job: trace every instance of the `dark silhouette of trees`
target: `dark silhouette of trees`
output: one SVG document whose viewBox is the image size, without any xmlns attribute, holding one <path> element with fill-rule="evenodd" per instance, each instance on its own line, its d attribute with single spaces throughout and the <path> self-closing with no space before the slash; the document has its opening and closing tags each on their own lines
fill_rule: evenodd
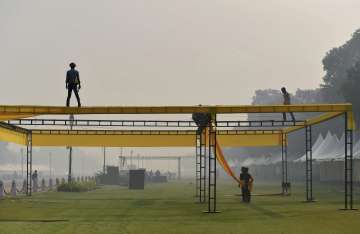
<svg viewBox="0 0 360 234">
<path fill-rule="evenodd" d="M 349 102 L 353 104 L 353 108 L 356 121 L 359 123 L 360 117 L 360 59 L 354 66 L 347 70 L 347 78 L 343 84 L 340 90 L 346 102 Z"/>
<path fill-rule="evenodd" d="M 331 49 L 326 55 L 322 61 L 325 74 L 323 78 L 323 82 L 318 89 L 312 90 L 304 90 L 298 89 L 292 97 L 292 103 L 330 103 L 349 102 L 353 104 L 355 117 L 357 123 L 360 124 L 360 98 L 358 92 L 360 92 L 360 44 L 360 28 L 353 33 L 353 34 L 350 40 L 347 41 L 344 45 Z M 281 92 L 277 90 L 265 89 L 267 90 L 257 90 L 253 99 L 253 104 L 282 104 Z M 299 116 L 303 118 L 307 116 Z M 249 117 L 254 119 L 254 116 Z"/>
<path fill-rule="evenodd" d="M 326 73 L 323 78 L 323 82 L 324 82 L 321 86 L 322 97 L 323 101 L 329 103 L 344 102 L 345 100 L 344 92 L 343 87 L 348 80 L 347 78 L 348 74 L 348 70 L 356 64 L 360 59 L 360 29 L 353 33 L 352 38 L 343 45 L 339 47 L 331 49 L 326 55 L 323 60 L 323 68 Z"/>
<path fill-rule="evenodd" d="M 312 90 L 305 90 L 299 89 L 291 95 L 291 101 L 293 104 L 329 103 L 349 102 L 353 104 L 355 117 L 358 127 L 360 124 L 360 29 L 353 33 L 352 37 L 344 45 L 334 48 L 327 52 L 322 61 L 325 74 L 323 81 L 319 88 Z M 276 104 L 282 104 L 283 100 L 280 90 L 276 89 L 266 89 L 264 90 L 256 90 L 252 103 L 253 105 Z M 313 134 L 315 140 L 321 132 L 325 136 L 328 130 L 339 135 L 340 138 L 343 133 L 343 126 L 344 122 L 342 118 L 338 118 L 318 125 L 314 127 Z M 303 150 L 304 146 L 304 133 L 300 131 L 290 134 L 289 140 L 291 143 L 289 146 L 290 158 L 294 159 L 304 154 Z M 244 155 L 258 156 L 271 155 L 279 155 L 279 150 L 275 148 L 268 148 L 264 149 L 258 148 L 242 148 L 241 152 L 234 149 L 231 153 L 234 154 L 240 153 Z M 282 119 L 282 115 L 280 114 L 248 114 L 248 120 L 257 120 Z M 295 113 L 296 119 L 302 120 L 311 117 L 311 114 L 303 113 Z M 287 86 L 287 84 L 282 85 Z"/>
</svg>

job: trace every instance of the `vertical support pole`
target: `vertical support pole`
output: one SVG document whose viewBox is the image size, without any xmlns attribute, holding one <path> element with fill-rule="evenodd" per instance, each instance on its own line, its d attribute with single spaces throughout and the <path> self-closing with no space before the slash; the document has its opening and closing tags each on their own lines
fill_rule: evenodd
<svg viewBox="0 0 360 234">
<path fill-rule="evenodd" d="M 106 149 L 107 148 L 103 147 L 103 172 L 104 176 L 106 172 Z"/>
<path fill-rule="evenodd" d="M 27 160 L 26 171 L 27 175 L 26 180 L 26 194 L 27 196 L 31 196 L 32 194 L 32 133 L 30 130 L 27 135 L 27 154 L 26 158 Z"/>
<path fill-rule="evenodd" d="M 68 177 L 68 182 L 69 184 L 72 180 L 72 155 L 73 149 L 71 145 L 69 148 L 69 162 Z M 73 128 L 74 115 L 71 114 L 70 117 L 70 130 L 74 129 Z"/>
<path fill-rule="evenodd" d="M 285 193 L 284 188 L 285 182 L 284 167 L 284 134 L 282 134 L 281 139 L 282 144 L 281 147 L 281 164 L 282 180 L 282 184 L 281 182 L 282 190 L 282 195 L 286 194 Z"/>
<path fill-rule="evenodd" d="M 349 129 L 348 122 L 348 114 L 349 113 L 345 112 L 345 138 L 344 136 L 345 144 L 345 156 L 344 160 L 345 172 L 345 200 L 344 209 L 347 210 L 353 210 L 353 157 L 353 130 Z"/>
<path fill-rule="evenodd" d="M 287 134 L 283 133 L 281 138 L 282 142 L 282 155 L 281 153 L 282 159 L 282 194 L 284 195 L 288 195 L 289 191 L 288 176 L 288 172 L 287 155 L 287 151 L 288 153 L 287 146 Z"/>
<path fill-rule="evenodd" d="M 24 161 L 23 158 L 24 154 L 24 150 L 25 149 L 21 148 L 21 178 L 23 181 L 24 177 L 24 164 L 23 166 Z"/>
<path fill-rule="evenodd" d="M 52 154 L 50 151 L 49 156 L 49 176 L 51 180 L 52 177 Z"/>
<path fill-rule="evenodd" d="M 181 157 L 178 157 L 178 180 L 181 180 Z"/>
<path fill-rule="evenodd" d="M 313 183 L 312 170 L 312 126 L 310 125 L 306 125 L 305 127 L 306 155 L 306 166 L 305 164 L 306 172 L 306 201 L 308 202 L 312 202 L 314 201 L 312 187 Z"/>
<path fill-rule="evenodd" d="M 72 152 L 73 148 L 71 147 L 69 147 L 69 161 L 68 176 L 68 182 L 69 184 L 72 180 Z"/>
<path fill-rule="evenodd" d="M 199 197 L 200 199 L 200 175 L 201 171 L 200 167 L 201 153 L 201 140 L 202 135 L 200 134 L 196 134 L 196 160 L 195 169 L 196 169 L 195 173 L 196 177 L 195 180 L 196 190 L 195 197 Z"/>
<path fill-rule="evenodd" d="M 206 139 L 207 133 L 203 131 L 201 134 L 200 151 L 200 198 L 199 202 L 201 203 L 205 203 L 206 199 Z M 207 131 L 207 129 L 204 130 Z"/>
<path fill-rule="evenodd" d="M 216 190 L 216 181 L 217 177 L 216 175 L 217 171 L 216 158 L 216 145 L 217 141 L 216 130 L 216 114 L 212 114 L 211 118 L 212 120 L 209 127 L 209 132 L 208 153 L 208 208 L 207 213 L 217 213 L 216 207 L 217 203 Z"/>
</svg>

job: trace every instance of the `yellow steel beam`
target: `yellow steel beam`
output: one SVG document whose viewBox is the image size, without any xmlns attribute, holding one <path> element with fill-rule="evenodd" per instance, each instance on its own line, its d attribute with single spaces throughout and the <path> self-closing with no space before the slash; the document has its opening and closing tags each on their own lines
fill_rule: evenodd
<svg viewBox="0 0 360 234">
<path fill-rule="evenodd" d="M 217 135 L 217 140 L 222 147 L 254 147 L 273 146 L 280 146 L 281 144 L 281 134 L 265 134 L 263 135 Z"/>
<path fill-rule="evenodd" d="M 0 121 L 12 120 L 17 119 L 22 119 L 27 118 L 35 116 L 31 114 L 19 114 L 13 113 L 15 114 L 1 114 L 0 117 Z"/>
<path fill-rule="evenodd" d="M 53 129 L 38 129 L 36 130 L 31 130 L 33 134 L 38 134 L 38 135 L 42 134 L 49 135 L 196 135 L 196 130 L 83 130 L 85 129 L 79 130 L 75 130 Z M 268 130 L 218 130 L 216 135 L 271 135 L 282 134 L 282 130 Z"/>
<path fill-rule="evenodd" d="M 6 105 L 0 106 L 0 116 L 5 115 L 14 115 L 18 114 L 27 115 L 54 115 L 77 114 L 77 115 L 84 114 L 186 114 L 198 112 L 206 112 L 222 114 L 231 113 L 271 113 L 294 112 L 345 112 L 352 111 L 352 105 L 346 103 L 344 104 L 316 104 L 294 105 L 236 105 L 196 106 L 122 106 L 100 107 L 102 106 L 94 107 L 83 107 L 79 108 L 75 107 L 51 106 L 12 106 Z"/>
<path fill-rule="evenodd" d="M 353 113 L 354 112 L 350 111 L 348 112 L 347 113 L 347 121 L 348 129 L 351 130 L 355 130 L 356 126 Z"/>
<path fill-rule="evenodd" d="M 12 128 L 4 124 L 0 123 L 0 141 L 2 141 L 14 143 L 22 145 L 26 145 L 27 143 L 27 135 L 25 131 L 20 131 L 16 129 L 18 128 Z"/>
<path fill-rule="evenodd" d="M 51 132 L 46 130 L 32 130 L 32 136 L 33 146 L 63 146 L 86 147 L 97 147 L 101 146 L 106 147 L 194 147 L 196 140 L 195 131 L 127 131 L 77 130 L 68 131 L 66 130 L 51 130 Z M 277 146 L 281 144 L 281 133 L 274 133 L 258 131 L 237 131 L 239 134 L 223 135 L 226 133 L 219 131 L 217 138 L 223 147 L 257 146 Z"/>
<path fill-rule="evenodd" d="M 183 147 L 194 146 L 195 136 L 191 135 L 59 135 L 33 134 L 33 146 L 63 146 L 86 147 Z"/>
<path fill-rule="evenodd" d="M 303 126 L 297 126 L 285 128 L 283 131 L 285 133 L 289 133 L 305 128 L 306 125 L 313 125 L 329 120 L 337 117 L 345 113 L 341 112 L 331 112 L 329 113 L 325 113 L 321 115 L 311 118 L 305 121 L 306 124 Z"/>
</svg>

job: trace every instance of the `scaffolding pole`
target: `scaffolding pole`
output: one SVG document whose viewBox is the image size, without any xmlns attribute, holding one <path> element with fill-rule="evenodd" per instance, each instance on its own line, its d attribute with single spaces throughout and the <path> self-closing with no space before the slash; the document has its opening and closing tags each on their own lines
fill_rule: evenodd
<svg viewBox="0 0 360 234">
<path fill-rule="evenodd" d="M 344 161 L 345 171 L 345 200 L 344 209 L 347 210 L 355 210 L 353 207 L 353 130 L 349 129 L 348 122 L 348 114 L 349 113 L 345 112 L 345 139 L 344 137 L 345 143 L 345 157 Z"/>
<path fill-rule="evenodd" d="M 283 133 L 281 138 L 282 142 L 281 151 L 282 149 L 282 155 L 281 153 L 282 159 L 282 194 L 284 195 L 288 195 L 290 191 L 289 192 L 290 185 L 288 181 L 288 165 L 287 152 L 288 154 L 287 145 L 287 134 L 285 133 Z"/>
<path fill-rule="evenodd" d="M 200 169 L 201 151 L 201 139 L 202 135 L 201 134 L 197 134 L 196 137 L 196 153 L 195 176 L 196 176 L 195 181 L 196 189 L 195 193 L 195 197 L 200 199 Z"/>
<path fill-rule="evenodd" d="M 200 151 L 200 197 L 199 202 L 201 203 L 205 203 L 206 201 L 206 179 L 207 181 L 206 172 L 206 133 L 203 131 L 201 135 L 201 141 L 200 146 L 201 144 Z"/>
<path fill-rule="evenodd" d="M 312 202 L 314 201 L 313 194 L 313 180 L 312 155 L 312 126 L 310 125 L 306 125 L 305 130 L 305 136 L 306 156 L 306 163 L 305 167 L 306 173 L 306 202 Z"/>
<path fill-rule="evenodd" d="M 216 126 L 216 114 L 212 114 L 212 121 L 210 124 L 209 130 L 208 149 L 208 203 L 208 209 L 205 213 L 218 213 L 216 205 L 217 205 L 217 196 L 216 192 L 217 188 L 216 189 L 217 171 L 216 146 L 217 140 L 216 135 L 216 131 L 215 127 L 210 126 L 214 123 L 214 126 Z"/>
<path fill-rule="evenodd" d="M 70 145 L 69 150 L 69 160 L 68 177 L 68 182 L 69 184 L 72 180 L 72 157 L 73 149 Z M 73 130 L 74 116 L 75 115 L 70 115 L 70 130 Z"/>
<path fill-rule="evenodd" d="M 199 199 L 199 203 L 204 203 L 206 200 L 206 135 L 204 132 L 200 132 L 202 133 L 197 134 L 196 141 L 196 195 Z"/>
<path fill-rule="evenodd" d="M 27 175 L 26 180 L 26 194 L 27 196 L 31 196 L 32 194 L 32 135 L 31 130 L 27 135 L 27 153 L 26 158 L 27 162 L 26 167 L 26 171 Z"/>
<path fill-rule="evenodd" d="M 181 157 L 178 157 L 177 161 L 178 163 L 178 180 L 181 180 Z"/>
</svg>

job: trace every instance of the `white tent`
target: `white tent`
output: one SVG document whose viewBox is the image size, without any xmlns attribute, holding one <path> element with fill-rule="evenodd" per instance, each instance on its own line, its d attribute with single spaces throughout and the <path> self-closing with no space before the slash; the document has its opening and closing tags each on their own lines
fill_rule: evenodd
<svg viewBox="0 0 360 234">
<path fill-rule="evenodd" d="M 324 139 L 321 134 L 313 145 L 313 151 L 312 158 L 316 160 L 320 160 L 333 159 L 340 158 L 344 156 L 344 135 L 339 139 L 335 134 L 331 134 L 329 131 Z M 305 155 L 300 158 L 295 161 L 305 161 L 306 159 L 306 155 Z M 360 151 L 360 141 L 359 141 L 354 148 L 354 156 L 356 151 L 355 148 L 358 147 Z"/>
</svg>

